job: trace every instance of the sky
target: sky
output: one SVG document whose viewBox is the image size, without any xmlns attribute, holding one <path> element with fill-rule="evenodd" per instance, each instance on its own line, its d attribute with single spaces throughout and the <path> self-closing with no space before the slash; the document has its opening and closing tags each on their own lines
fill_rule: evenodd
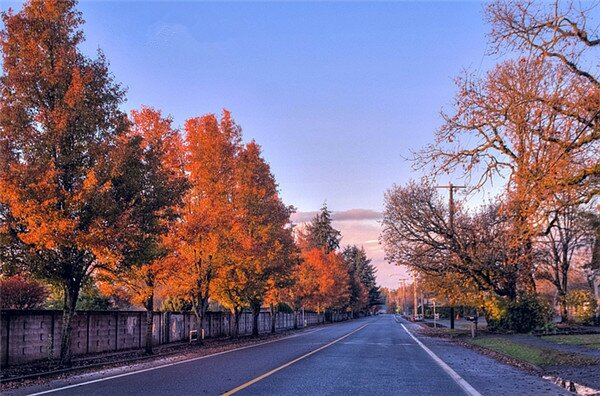
<svg viewBox="0 0 600 396">
<path fill-rule="evenodd" d="M 455 91 L 453 79 L 465 69 L 480 72 L 495 60 L 485 57 L 488 27 L 483 20 L 483 4 L 478 2 L 235 2 L 81 1 L 78 7 L 87 23 L 83 27 L 87 39 L 81 49 L 92 57 L 99 47 L 109 60 L 111 73 L 128 89 L 124 111 L 145 105 L 155 107 L 172 116 L 176 126 L 181 127 L 187 118 L 219 112 L 226 107 L 242 127 L 245 141 L 256 139 L 278 182 L 283 200 L 299 209 L 294 218 L 298 223 L 307 219 L 326 202 L 334 214 L 334 224 L 343 234 L 342 244 L 363 245 L 378 269 L 378 282 L 383 286 L 396 288 L 404 271 L 385 262 L 382 248 L 378 243 L 384 192 L 395 183 L 400 184 L 420 176 L 406 159 L 411 152 L 432 141 L 435 130 L 441 125 L 440 110 L 450 105 Z M 1 1 L 0 10 L 10 6 L 19 9 L 21 3 Z"/>
</svg>

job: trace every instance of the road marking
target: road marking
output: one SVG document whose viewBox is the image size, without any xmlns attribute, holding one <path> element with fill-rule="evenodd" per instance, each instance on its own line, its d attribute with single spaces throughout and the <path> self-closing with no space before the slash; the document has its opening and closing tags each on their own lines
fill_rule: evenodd
<svg viewBox="0 0 600 396">
<path fill-rule="evenodd" d="M 224 396 L 229 396 L 234 394 L 246 388 L 279 371 L 292 365 L 297 362 L 318 352 L 331 346 L 355 333 L 369 325 L 370 323 L 364 325 L 329 343 L 318 348 L 295 359 L 266 373 L 259 376 L 254 379 L 243 384 L 221 395 Z"/>
<path fill-rule="evenodd" d="M 432 351 L 420 341 L 402 324 L 401 325 L 409 336 L 434 359 L 434 360 L 455 382 L 470 396 L 483 396 L 465 380 L 448 365 L 441 359 Z"/>
<path fill-rule="evenodd" d="M 314 333 L 326 329 L 324 328 L 318 329 L 277 339 L 256 344 L 249 345 L 208 355 L 198 357 L 179 361 L 162 365 L 139 370 L 107 377 L 70 385 L 62 387 L 39 392 L 28 395 L 33 396 L 41 395 L 78 387 L 114 379 L 164 368 L 209 358 L 216 356 L 264 345 Z"/>
</svg>

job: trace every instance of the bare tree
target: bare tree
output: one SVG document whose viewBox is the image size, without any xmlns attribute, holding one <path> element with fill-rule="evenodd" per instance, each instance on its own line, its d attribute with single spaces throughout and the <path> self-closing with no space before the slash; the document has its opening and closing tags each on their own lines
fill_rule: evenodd
<svg viewBox="0 0 600 396">
<path fill-rule="evenodd" d="M 522 267 L 521 252 L 516 251 L 511 241 L 512 225 L 510 220 L 497 204 L 489 205 L 476 214 L 469 214 L 459 208 L 456 214 L 453 230 L 448 223 L 448 209 L 437 192 L 428 185 L 411 182 L 405 187 L 395 186 L 386 192 L 383 225 L 383 232 L 380 238 L 385 248 L 387 261 L 408 266 L 426 274 L 436 275 L 453 274 L 473 282 L 480 291 L 490 292 L 514 302 L 523 287 L 523 279 L 528 277 L 528 268 Z"/>
<path fill-rule="evenodd" d="M 589 212 L 585 211 L 581 207 L 572 205 L 561 205 L 560 209 L 551 213 L 547 232 L 543 234 L 536 245 L 538 254 L 538 278 L 550 281 L 556 288 L 562 321 L 568 321 L 567 294 L 569 290 L 569 276 L 575 256 L 581 253 L 593 244 L 594 231 L 589 220 Z"/>
<path fill-rule="evenodd" d="M 524 52 L 554 60 L 567 66 L 570 71 L 586 79 L 598 89 L 599 85 L 598 70 L 599 65 L 588 62 L 586 58 L 594 47 L 600 47 L 599 26 L 593 24 L 590 17 L 592 10 L 598 6 L 598 1 L 582 2 L 569 1 L 548 3 L 530 0 L 524 1 L 504 1 L 496 0 L 489 5 L 486 11 L 486 16 L 493 29 L 489 35 L 492 45 L 492 52 L 498 53 L 504 50 Z"/>
</svg>

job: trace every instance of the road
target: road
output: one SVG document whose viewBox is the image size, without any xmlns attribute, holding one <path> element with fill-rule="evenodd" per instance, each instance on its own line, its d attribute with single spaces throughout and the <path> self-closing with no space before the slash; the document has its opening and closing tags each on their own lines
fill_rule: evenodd
<svg viewBox="0 0 600 396">
<path fill-rule="evenodd" d="M 53 381 L 48 384 L 19 390 L 16 394 L 34 394 L 38 392 L 59 395 L 138 395 L 203 394 L 212 395 L 227 394 L 250 395 L 333 395 L 356 394 L 399 395 L 512 395 L 569 394 L 548 382 L 477 354 L 472 351 L 430 339 L 412 336 L 416 326 L 404 321 L 400 322 L 390 314 L 313 328 L 289 337 L 202 358 L 142 368 L 113 369 L 106 372 Z"/>
</svg>

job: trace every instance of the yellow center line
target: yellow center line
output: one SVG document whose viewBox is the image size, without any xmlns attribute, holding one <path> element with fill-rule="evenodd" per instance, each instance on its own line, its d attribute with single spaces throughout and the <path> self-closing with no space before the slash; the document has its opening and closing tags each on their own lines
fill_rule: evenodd
<svg viewBox="0 0 600 396">
<path fill-rule="evenodd" d="M 371 323 L 367 323 L 360 327 L 331 342 L 316 349 L 291 361 L 247 382 L 227 392 L 222 394 L 222 396 L 227 396 L 232 395 L 244 389 L 281 370 L 290 366 L 295 363 L 320 351 L 331 346 L 340 341 L 359 331 L 369 325 Z"/>
</svg>

